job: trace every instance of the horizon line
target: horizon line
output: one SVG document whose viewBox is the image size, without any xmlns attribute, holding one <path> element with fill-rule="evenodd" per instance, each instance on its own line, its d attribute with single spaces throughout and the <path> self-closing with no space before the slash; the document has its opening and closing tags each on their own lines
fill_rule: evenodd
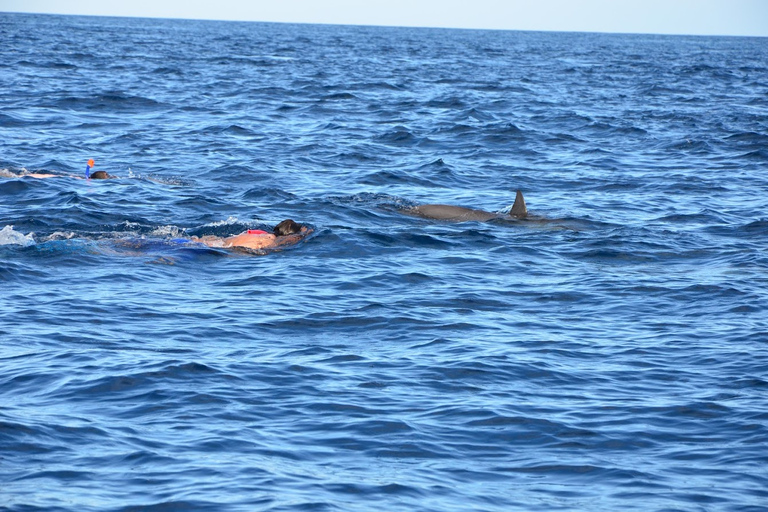
<svg viewBox="0 0 768 512">
<path fill-rule="evenodd" d="M 629 32 L 602 30 L 587 30 L 569 29 L 563 30 L 541 29 L 500 28 L 415 25 L 403 25 L 364 23 L 341 23 L 273 20 L 253 20 L 221 18 L 187 17 L 175 17 L 146 15 L 142 16 L 114 14 L 109 15 L 105 14 L 59 13 L 14 10 L 12 11 L 0 10 L 0 13 L 12 14 L 52 16 L 70 16 L 104 18 L 150 19 L 165 20 L 245 23 L 262 23 L 294 25 L 314 25 L 352 27 L 399 28 L 481 31 L 508 32 L 532 32 L 555 33 L 584 34 L 629 35 L 639 35 L 681 37 L 716 37 L 749 38 L 766 38 L 768 35 L 740 34 L 701 33 L 645 32 Z"/>
</svg>

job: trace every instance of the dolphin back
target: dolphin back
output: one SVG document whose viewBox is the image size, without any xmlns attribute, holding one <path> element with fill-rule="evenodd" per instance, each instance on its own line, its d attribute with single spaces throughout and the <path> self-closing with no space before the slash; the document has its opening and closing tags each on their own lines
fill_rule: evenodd
<svg viewBox="0 0 768 512">
<path fill-rule="evenodd" d="M 457 206 L 438 204 L 424 204 L 402 211 L 405 213 L 435 220 L 444 220 L 461 222 L 468 221 L 473 221 L 486 222 L 492 220 L 506 217 L 506 216 L 481 210 L 473 209 Z M 517 219 L 526 218 L 528 214 L 527 207 L 522 192 L 517 189 L 515 201 L 508 215 Z"/>
<path fill-rule="evenodd" d="M 415 207 L 408 212 L 426 218 L 440 220 L 465 221 L 479 221 L 484 222 L 498 217 L 498 215 L 484 211 L 471 209 L 457 206 L 436 204 L 428 204 Z"/>
</svg>

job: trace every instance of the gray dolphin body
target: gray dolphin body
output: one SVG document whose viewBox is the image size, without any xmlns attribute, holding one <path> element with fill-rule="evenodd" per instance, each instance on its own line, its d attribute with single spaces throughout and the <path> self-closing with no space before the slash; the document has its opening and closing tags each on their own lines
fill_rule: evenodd
<svg viewBox="0 0 768 512">
<path fill-rule="evenodd" d="M 514 204 L 509 214 L 502 215 L 481 210 L 467 208 L 456 206 L 437 204 L 427 204 L 414 207 L 405 211 L 406 213 L 430 219 L 453 221 L 457 222 L 474 221 L 485 222 L 496 219 L 522 219 L 528 216 L 527 208 L 522 193 L 518 189 Z"/>
</svg>

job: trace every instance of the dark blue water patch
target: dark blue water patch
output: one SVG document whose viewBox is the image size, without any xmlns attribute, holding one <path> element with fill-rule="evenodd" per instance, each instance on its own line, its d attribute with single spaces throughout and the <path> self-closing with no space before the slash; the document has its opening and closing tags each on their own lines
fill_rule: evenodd
<svg viewBox="0 0 768 512">
<path fill-rule="evenodd" d="M 240 198 L 247 201 L 272 202 L 282 202 L 296 200 L 296 196 L 282 189 L 274 187 L 267 188 L 260 186 L 249 188 L 240 194 Z"/>
<path fill-rule="evenodd" d="M 768 135 L 752 132 L 748 132 L 744 133 L 739 133 L 727 136 L 725 140 L 729 141 L 733 141 L 738 143 L 755 144 L 763 144 L 768 143 Z"/>
<path fill-rule="evenodd" d="M 42 103 L 40 106 L 44 108 L 51 108 L 60 109 L 63 111 L 84 111 L 132 113 L 141 113 L 151 110 L 161 109 L 165 107 L 161 103 L 147 97 L 127 95 L 116 91 L 115 92 L 94 96 L 82 97 L 70 96 L 64 97 L 52 104 Z"/>
<path fill-rule="evenodd" d="M 710 142 L 688 138 L 672 141 L 663 141 L 659 143 L 659 148 L 664 150 L 681 151 L 685 151 L 686 153 L 699 154 L 704 154 L 708 155 L 713 153 L 714 147 Z"/>
<path fill-rule="evenodd" d="M 373 172 L 358 179 L 359 185 L 376 186 L 385 183 L 400 183 L 412 185 L 420 184 L 429 187 L 439 186 L 439 182 L 430 179 L 420 178 L 417 174 L 404 171 L 382 170 Z"/>
<path fill-rule="evenodd" d="M 512 123 L 503 123 L 494 125 L 488 126 L 482 131 L 486 134 L 484 140 L 489 144 L 505 145 L 509 144 L 522 142 L 526 140 L 526 130 L 524 130 Z"/>
<path fill-rule="evenodd" d="M 173 67 L 161 66 L 163 67 L 159 67 L 152 71 L 154 74 L 165 75 L 170 75 L 183 76 L 184 74 L 183 70 L 179 68 Z"/>
<path fill-rule="evenodd" d="M 46 279 L 47 273 L 36 268 L 6 260 L 0 266 L 0 281 L 7 282 L 13 282 L 22 283 L 28 279 Z M 0 252 L 5 258 L 11 258 L 15 256 L 16 248 L 1 247 Z"/>
<path fill-rule="evenodd" d="M 337 92 L 335 93 L 329 94 L 321 97 L 320 100 L 324 102 L 329 101 L 336 101 L 355 100 L 359 100 L 354 94 L 347 92 Z"/>
<path fill-rule="evenodd" d="M 24 127 L 34 123 L 28 120 L 23 119 L 12 114 L 0 114 L 0 125 L 6 128 L 19 127 Z M 40 121 L 39 124 L 46 124 L 46 121 Z"/>
<path fill-rule="evenodd" d="M 740 230 L 748 236 L 763 235 L 768 235 L 768 220 L 764 219 L 760 219 L 749 223 L 744 225 Z"/>
<path fill-rule="evenodd" d="M 26 180 L 13 179 L 8 181 L 0 182 L 0 193 L 2 193 L 4 197 L 9 197 L 19 195 L 23 195 L 27 192 L 33 189 L 33 184 Z"/>
<path fill-rule="evenodd" d="M 377 141 L 384 144 L 396 146 L 411 146 L 420 143 L 422 139 L 411 132 L 411 131 L 404 127 L 397 127 L 379 136 Z"/>
<path fill-rule="evenodd" d="M 757 149 L 759 150 L 751 151 L 740 155 L 737 157 L 741 160 L 753 161 L 757 163 L 763 163 L 768 160 L 768 150 L 762 149 Z"/>
</svg>

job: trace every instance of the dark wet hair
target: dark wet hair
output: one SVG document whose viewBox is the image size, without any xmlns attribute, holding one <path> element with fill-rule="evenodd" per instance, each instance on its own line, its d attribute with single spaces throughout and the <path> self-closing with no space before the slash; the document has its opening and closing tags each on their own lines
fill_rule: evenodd
<svg viewBox="0 0 768 512">
<path fill-rule="evenodd" d="M 277 224 L 272 232 L 277 236 L 285 236 L 298 233 L 301 231 L 302 225 L 290 219 L 286 219 Z"/>
<path fill-rule="evenodd" d="M 111 179 L 116 177 L 111 175 L 110 175 L 105 171 L 96 171 L 90 174 L 90 179 Z"/>
</svg>

